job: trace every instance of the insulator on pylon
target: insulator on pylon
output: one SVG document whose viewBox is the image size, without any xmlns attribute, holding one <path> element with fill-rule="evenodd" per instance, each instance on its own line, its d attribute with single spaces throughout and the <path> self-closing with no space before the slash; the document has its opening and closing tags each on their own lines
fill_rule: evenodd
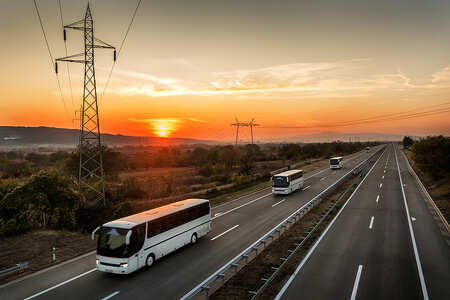
<svg viewBox="0 0 450 300">
<path fill-rule="evenodd" d="M 58 73 L 58 65 L 56 61 L 55 63 L 55 71 L 57 75 Z"/>
<path fill-rule="evenodd" d="M 116 61 L 116 49 L 114 49 L 114 61 Z"/>
<path fill-rule="evenodd" d="M 63 32 L 64 41 L 66 41 L 66 30 L 64 27 Z"/>
</svg>

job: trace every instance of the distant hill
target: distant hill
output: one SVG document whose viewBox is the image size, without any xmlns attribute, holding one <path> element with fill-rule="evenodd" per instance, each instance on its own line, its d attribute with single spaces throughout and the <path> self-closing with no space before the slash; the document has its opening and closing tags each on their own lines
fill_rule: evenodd
<svg viewBox="0 0 450 300">
<path fill-rule="evenodd" d="M 14 146 L 37 145 L 77 145 L 79 140 L 79 130 L 47 127 L 24 127 L 0 126 L 0 146 Z M 216 142 L 211 141 L 182 138 L 141 137 L 109 134 L 105 133 L 101 134 L 101 142 L 113 146 L 129 145 L 169 145 L 192 144 L 211 144 Z"/>
</svg>

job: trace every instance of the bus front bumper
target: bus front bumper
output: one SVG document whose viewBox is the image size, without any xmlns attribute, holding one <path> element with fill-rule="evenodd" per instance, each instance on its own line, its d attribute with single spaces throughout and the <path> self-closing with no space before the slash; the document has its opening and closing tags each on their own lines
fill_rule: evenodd
<svg viewBox="0 0 450 300">
<path fill-rule="evenodd" d="M 130 273 L 130 269 L 129 267 L 128 260 L 122 261 L 115 260 L 114 262 L 99 258 L 97 258 L 96 261 L 96 266 L 97 270 L 108 273 L 121 274 L 126 274 Z"/>
</svg>

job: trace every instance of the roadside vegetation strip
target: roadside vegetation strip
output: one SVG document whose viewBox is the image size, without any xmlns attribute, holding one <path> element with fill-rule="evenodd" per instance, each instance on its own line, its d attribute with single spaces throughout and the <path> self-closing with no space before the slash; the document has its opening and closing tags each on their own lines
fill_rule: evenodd
<svg viewBox="0 0 450 300">
<path fill-rule="evenodd" d="M 428 190 L 424 185 L 413 168 L 412 167 L 409 160 L 404 152 L 402 152 L 405 158 L 406 164 L 407 165 L 410 172 L 413 176 L 418 186 L 423 192 L 424 196 L 426 197 L 430 204 L 433 208 L 445 227 L 448 232 L 450 233 L 450 226 L 448 221 L 444 216 L 441 210 L 437 207 L 436 202 L 431 196 L 428 191 Z"/>
</svg>

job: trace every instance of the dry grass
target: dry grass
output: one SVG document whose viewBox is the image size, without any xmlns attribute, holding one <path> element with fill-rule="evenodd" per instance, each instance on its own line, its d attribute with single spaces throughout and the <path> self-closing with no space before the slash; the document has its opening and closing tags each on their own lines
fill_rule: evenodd
<svg viewBox="0 0 450 300">
<path fill-rule="evenodd" d="M 28 262 L 28 268 L 22 273 L 29 273 L 79 255 L 95 249 L 96 245 L 91 239 L 90 235 L 74 232 L 46 230 L 32 232 L 22 235 L 3 238 L 0 239 L 0 252 L 2 255 L 0 262 L 0 270 L 8 269 L 21 262 Z M 0 283 L 5 282 L 18 275 L 17 273 L 0 277 Z M 53 247 L 56 247 L 56 260 L 53 262 Z"/>
</svg>

